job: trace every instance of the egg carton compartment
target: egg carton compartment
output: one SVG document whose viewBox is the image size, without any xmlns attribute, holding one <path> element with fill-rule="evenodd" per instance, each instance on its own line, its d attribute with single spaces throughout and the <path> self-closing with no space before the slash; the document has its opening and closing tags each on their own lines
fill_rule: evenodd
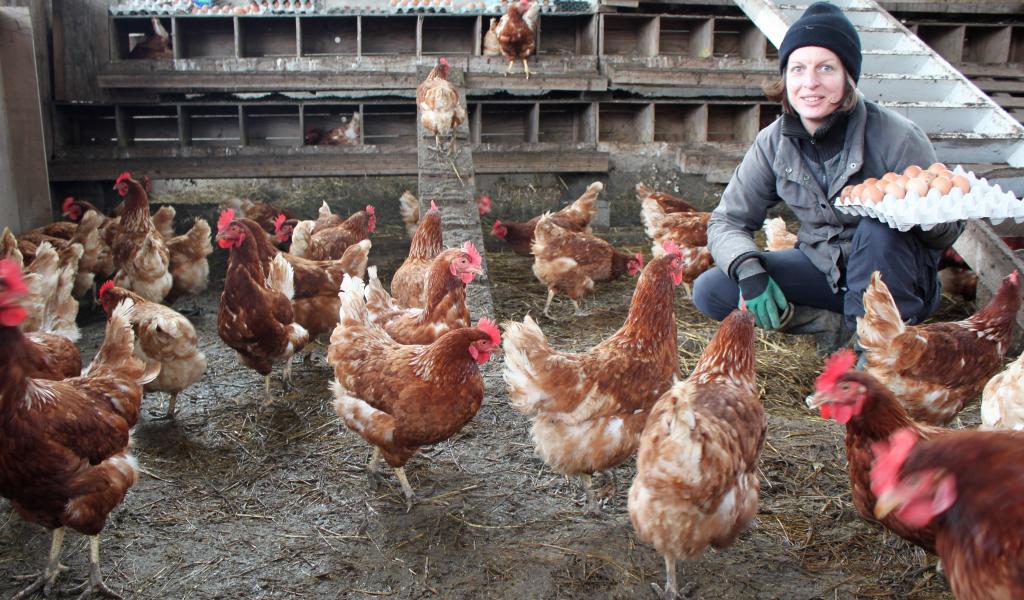
<svg viewBox="0 0 1024 600">
<path fill-rule="evenodd" d="M 970 191 L 966 193 L 954 186 L 949 193 L 943 194 L 932 187 L 924 197 L 909 189 L 903 199 L 887 193 L 879 202 L 852 196 L 843 201 L 836 197 L 834 204 L 837 210 L 846 214 L 860 215 L 879 220 L 900 231 L 906 231 L 916 226 L 928 230 L 939 224 L 970 219 L 989 219 L 994 226 L 1007 219 L 1013 219 L 1018 223 L 1024 222 L 1024 203 L 1011 192 L 1002 190 L 998 184 L 994 185 L 957 165 L 952 171 L 956 175 L 963 175 L 970 183 Z"/>
</svg>

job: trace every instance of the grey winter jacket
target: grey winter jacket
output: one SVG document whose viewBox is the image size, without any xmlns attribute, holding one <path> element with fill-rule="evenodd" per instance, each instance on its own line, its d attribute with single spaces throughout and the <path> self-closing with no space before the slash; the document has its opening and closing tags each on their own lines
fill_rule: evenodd
<svg viewBox="0 0 1024 600">
<path fill-rule="evenodd" d="M 769 208 L 783 200 L 800 220 L 797 246 L 828 279 L 834 291 L 838 291 L 838 283 L 855 229 L 861 217 L 843 214 L 834 209 L 832 202 L 846 185 L 855 185 L 870 177 L 879 178 L 889 171 L 902 172 L 909 164 L 926 167 L 936 161 L 934 149 L 924 133 L 918 126 L 897 113 L 862 98 L 849 117 L 844 148 L 839 152 L 842 168 L 836 169 L 826 194 L 806 163 L 795 141 L 782 135 L 781 118 L 761 131 L 733 175 L 709 221 L 708 230 L 708 245 L 717 265 L 733 279 L 737 278 L 736 269 L 745 259 L 760 250 L 753 241 L 753 233 L 761 227 Z M 926 232 L 917 228 L 910 230 L 930 247 L 945 248 L 952 244 L 963 230 L 963 224 L 958 222 L 940 225 Z"/>
</svg>

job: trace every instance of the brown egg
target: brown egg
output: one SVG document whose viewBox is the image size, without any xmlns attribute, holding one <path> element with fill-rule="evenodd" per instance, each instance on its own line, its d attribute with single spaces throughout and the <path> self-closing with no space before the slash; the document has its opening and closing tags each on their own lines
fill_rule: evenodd
<svg viewBox="0 0 1024 600">
<path fill-rule="evenodd" d="M 881 202 L 884 196 L 883 191 L 875 186 L 865 186 L 863 194 L 863 198 L 865 201 L 869 200 L 876 203 Z"/>
<path fill-rule="evenodd" d="M 917 176 L 930 184 L 932 180 L 936 177 L 936 174 L 928 171 L 923 171 Z"/>
<path fill-rule="evenodd" d="M 240 6 L 236 6 L 235 8 L 234 6 L 234 14 L 241 16 L 247 14 L 248 12 L 248 8 Z"/>
<path fill-rule="evenodd" d="M 952 186 L 951 180 L 945 177 L 939 176 L 933 179 L 930 185 L 932 189 L 937 189 L 942 195 L 948 194 Z"/>
<path fill-rule="evenodd" d="M 906 188 L 907 184 L 907 183 L 910 179 L 911 178 L 905 175 L 900 175 L 895 179 L 895 183 L 897 183 L 905 188 Z"/>
<path fill-rule="evenodd" d="M 849 197 L 852 191 L 854 186 L 848 185 L 842 189 L 840 196 L 840 198 L 845 200 L 845 199 Z"/>
<path fill-rule="evenodd" d="M 906 168 L 903 173 L 906 177 L 912 178 L 916 177 L 923 171 L 920 167 L 915 165 L 911 165 Z"/>
<path fill-rule="evenodd" d="M 877 184 L 879 180 L 876 178 L 871 177 L 873 178 L 868 178 L 864 180 L 863 184 L 866 186 L 873 186 Z"/>
<path fill-rule="evenodd" d="M 881 180 L 886 183 L 895 181 L 898 176 L 897 174 L 892 172 L 889 172 L 882 176 Z"/>
<path fill-rule="evenodd" d="M 863 199 L 864 190 L 866 186 L 863 184 L 857 184 L 852 188 L 851 193 L 851 198 Z"/>
<path fill-rule="evenodd" d="M 937 162 L 930 165 L 927 170 L 932 173 L 936 175 L 940 175 L 944 171 L 948 169 L 944 163 Z"/>
<path fill-rule="evenodd" d="M 895 182 L 891 182 L 886 185 L 884 190 L 883 190 L 886 195 L 891 195 L 896 198 L 902 199 L 906 196 L 906 191 L 904 187 Z"/>
<path fill-rule="evenodd" d="M 965 194 L 970 192 L 971 186 L 970 182 L 968 178 L 962 175 L 954 175 L 951 179 L 952 185 L 961 189 Z"/>
<path fill-rule="evenodd" d="M 915 177 L 908 180 L 906 187 L 907 191 L 915 193 L 920 197 L 924 197 L 927 193 L 930 185 L 922 177 Z"/>
</svg>

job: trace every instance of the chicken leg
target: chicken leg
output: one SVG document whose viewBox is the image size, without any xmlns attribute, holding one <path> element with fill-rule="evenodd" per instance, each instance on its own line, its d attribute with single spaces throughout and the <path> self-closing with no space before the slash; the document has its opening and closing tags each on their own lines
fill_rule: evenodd
<svg viewBox="0 0 1024 600">
<path fill-rule="evenodd" d="M 654 583 L 651 584 L 652 588 L 665 600 L 674 600 L 679 597 L 676 577 L 675 558 L 666 555 L 664 559 L 666 570 L 666 585 L 664 589 Z"/>
<path fill-rule="evenodd" d="M 118 600 L 124 600 L 122 596 L 112 590 L 104 583 L 100 569 L 99 560 L 99 552 L 100 544 L 99 535 L 90 536 L 90 570 L 88 580 L 76 587 L 73 591 L 83 590 L 77 600 L 83 600 L 87 597 L 94 594 L 98 594 Z"/>
<path fill-rule="evenodd" d="M 511 72 L 512 68 L 513 68 L 515 63 L 514 59 L 510 61 L 508 67 L 505 72 L 504 75 L 506 78 Z"/>
<path fill-rule="evenodd" d="M 525 76 L 527 80 L 530 78 L 531 73 L 529 69 L 527 59 L 525 58 L 524 57 L 523 61 Z"/>
<path fill-rule="evenodd" d="M 553 289 L 549 289 L 547 298 L 543 312 L 544 315 L 549 318 L 552 318 L 549 312 L 549 308 L 555 293 Z"/>
<path fill-rule="evenodd" d="M 403 467 L 398 467 L 394 469 L 403 490 L 406 500 L 407 512 L 411 511 L 416 499 L 415 494 L 407 478 Z"/>
<path fill-rule="evenodd" d="M 379 478 L 380 476 L 378 466 L 381 455 L 379 447 L 374 446 L 374 450 L 367 467 L 367 473 L 368 483 L 371 490 L 376 490 L 379 484 Z"/>
<path fill-rule="evenodd" d="M 12 600 L 23 600 L 31 597 L 42 587 L 44 597 L 50 597 L 55 580 L 59 573 L 66 568 L 59 564 L 59 560 L 64 538 L 65 528 L 60 527 L 52 531 L 51 547 L 47 562 L 42 573 L 33 583 L 13 596 Z"/>
</svg>

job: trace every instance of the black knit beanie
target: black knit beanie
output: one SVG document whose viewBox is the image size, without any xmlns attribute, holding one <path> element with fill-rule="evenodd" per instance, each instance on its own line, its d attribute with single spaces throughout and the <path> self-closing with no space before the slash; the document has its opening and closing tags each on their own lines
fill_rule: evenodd
<svg viewBox="0 0 1024 600">
<path fill-rule="evenodd" d="M 838 56 L 847 71 L 856 83 L 859 79 L 862 61 L 861 46 L 859 37 L 851 22 L 837 6 L 826 2 L 814 2 L 805 12 L 788 30 L 779 49 L 780 73 L 784 73 L 790 54 L 798 48 L 809 46 L 823 47 L 832 51 Z"/>
</svg>

